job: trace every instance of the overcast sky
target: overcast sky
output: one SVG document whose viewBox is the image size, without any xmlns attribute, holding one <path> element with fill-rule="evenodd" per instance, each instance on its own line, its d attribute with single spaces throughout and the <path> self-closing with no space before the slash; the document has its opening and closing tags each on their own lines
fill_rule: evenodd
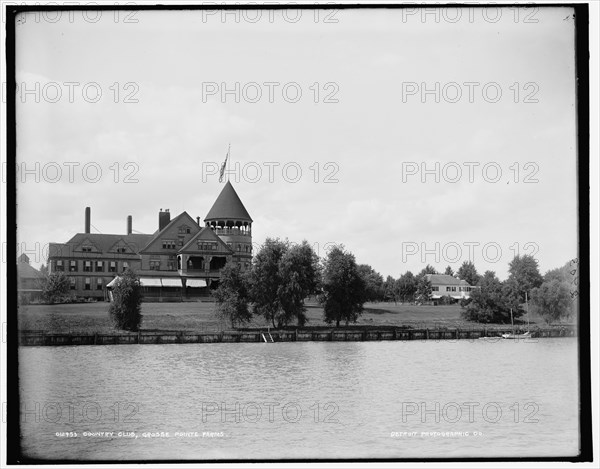
<svg viewBox="0 0 600 469">
<path fill-rule="evenodd" d="M 513 254 L 535 254 L 543 273 L 577 256 L 577 176 L 574 25 L 568 8 L 482 10 L 477 8 L 429 13 L 386 9 L 325 11 L 228 12 L 180 11 L 88 14 L 26 15 L 17 27 L 17 164 L 33 172 L 18 175 L 18 237 L 24 249 L 44 253 L 47 242 L 65 242 L 84 227 L 84 207 L 92 206 L 92 232 L 125 233 L 127 215 L 132 215 L 134 231 L 152 234 L 157 229 L 159 208 L 204 218 L 222 187 L 215 172 L 231 144 L 230 179 L 253 219 L 253 241 L 259 245 L 268 236 L 309 241 L 323 257 L 329 243 L 340 243 L 385 276 L 418 271 L 428 263 L 443 271 L 448 264 L 455 269 L 471 257 L 480 273 L 491 269 L 504 279 Z M 46 260 L 31 254 L 35 266 Z"/>
</svg>

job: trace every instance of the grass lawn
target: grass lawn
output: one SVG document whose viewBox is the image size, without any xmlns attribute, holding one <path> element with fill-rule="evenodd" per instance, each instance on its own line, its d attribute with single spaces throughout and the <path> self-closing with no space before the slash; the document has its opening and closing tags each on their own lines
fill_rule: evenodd
<svg viewBox="0 0 600 469">
<path fill-rule="evenodd" d="M 56 305 L 29 305 L 20 307 L 18 316 L 20 330 L 27 329 L 58 333 L 115 333 L 108 316 L 109 303 L 105 302 Z M 405 304 L 381 303 L 367 303 L 363 314 L 359 319 L 356 325 L 369 326 L 410 326 L 414 328 L 459 327 L 463 328 L 478 327 L 477 323 L 468 322 L 460 318 L 461 309 L 459 305 L 441 306 L 418 306 Z M 214 316 L 215 304 L 210 302 L 191 302 L 187 303 L 142 303 L 142 330 L 179 331 L 195 331 L 208 332 L 229 329 L 229 325 L 221 322 Z M 326 326 L 322 319 L 323 309 L 315 304 L 307 304 L 307 315 L 309 320 L 307 327 Z M 252 322 L 244 327 L 268 327 L 267 322 L 260 318 L 254 318 Z M 532 317 L 532 325 L 544 325 L 543 321 Z"/>
</svg>

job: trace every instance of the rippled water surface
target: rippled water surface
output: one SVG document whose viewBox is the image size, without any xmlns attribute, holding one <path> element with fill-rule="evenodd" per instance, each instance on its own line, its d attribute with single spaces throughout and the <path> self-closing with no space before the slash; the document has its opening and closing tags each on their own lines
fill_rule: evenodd
<svg viewBox="0 0 600 469">
<path fill-rule="evenodd" d="M 303 343 L 80 346 L 70 347 L 32 347 L 20 349 L 21 422 L 23 450 L 28 457 L 51 459 L 178 459 L 351 458 L 569 456 L 578 454 L 578 384 L 577 345 L 576 339 L 540 339 L 532 342 L 516 341 L 311 342 Z M 112 435 L 88 436 L 87 432 L 116 432 Z M 60 435 L 71 431 L 71 437 Z"/>
</svg>

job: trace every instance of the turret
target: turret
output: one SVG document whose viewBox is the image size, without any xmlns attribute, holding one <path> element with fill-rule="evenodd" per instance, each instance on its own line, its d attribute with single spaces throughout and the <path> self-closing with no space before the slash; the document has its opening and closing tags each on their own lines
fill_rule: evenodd
<svg viewBox="0 0 600 469">
<path fill-rule="evenodd" d="M 244 206 L 235 190 L 228 180 L 205 219 L 205 225 L 211 228 L 233 251 L 234 261 L 241 263 L 244 268 L 250 263 L 252 255 L 252 219 Z"/>
</svg>

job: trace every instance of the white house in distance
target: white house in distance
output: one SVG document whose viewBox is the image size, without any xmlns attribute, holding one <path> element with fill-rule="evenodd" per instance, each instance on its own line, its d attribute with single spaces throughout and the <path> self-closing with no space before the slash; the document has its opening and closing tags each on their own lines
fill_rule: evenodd
<svg viewBox="0 0 600 469">
<path fill-rule="evenodd" d="M 470 298 L 470 292 L 474 289 L 479 287 L 472 286 L 464 280 L 456 278 L 450 275 L 440 274 L 427 274 L 426 277 L 432 286 L 432 294 L 431 299 L 435 302 L 445 296 L 449 296 L 456 300 L 465 299 Z"/>
</svg>

